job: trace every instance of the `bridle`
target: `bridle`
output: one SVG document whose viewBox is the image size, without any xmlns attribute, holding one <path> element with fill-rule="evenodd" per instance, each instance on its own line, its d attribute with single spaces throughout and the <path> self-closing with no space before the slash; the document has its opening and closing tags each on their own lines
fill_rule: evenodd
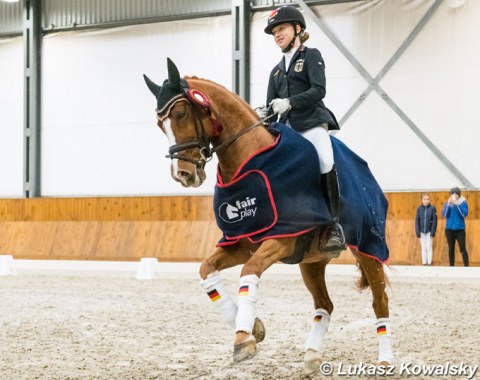
<svg viewBox="0 0 480 380">
<path fill-rule="evenodd" d="M 210 105 L 206 96 L 195 90 L 189 90 L 184 97 L 178 98 L 169 108 L 170 110 L 177 101 L 184 101 L 191 105 L 195 127 L 196 139 L 192 141 L 176 144 L 169 147 L 169 154 L 165 156 L 166 158 L 182 160 L 192 163 L 199 169 L 204 169 L 206 163 L 210 161 L 215 153 L 227 147 L 240 137 L 257 127 L 263 124 L 276 114 L 273 114 L 263 118 L 247 128 L 231 136 L 225 141 L 215 147 L 211 146 L 211 141 L 200 118 L 199 112 L 204 111 L 212 124 L 214 137 L 219 136 L 223 129 L 221 125 L 214 116 L 211 110 Z M 194 159 L 179 153 L 192 148 L 199 148 L 201 159 Z M 198 101 L 197 94 L 204 96 L 205 102 Z M 169 112 L 162 117 L 156 115 L 161 121 L 169 116 Z"/>
<path fill-rule="evenodd" d="M 196 139 L 192 141 L 176 144 L 169 147 L 169 154 L 165 156 L 167 158 L 176 159 L 193 163 L 198 169 L 203 169 L 206 163 L 212 159 L 212 152 L 210 148 L 210 140 L 200 119 L 197 108 L 186 98 L 182 98 L 178 101 L 184 101 L 192 105 L 192 111 L 194 120 Z M 200 148 L 201 159 L 194 159 L 179 153 L 192 148 Z M 164 117 L 164 118 L 168 117 L 168 114 Z"/>
</svg>

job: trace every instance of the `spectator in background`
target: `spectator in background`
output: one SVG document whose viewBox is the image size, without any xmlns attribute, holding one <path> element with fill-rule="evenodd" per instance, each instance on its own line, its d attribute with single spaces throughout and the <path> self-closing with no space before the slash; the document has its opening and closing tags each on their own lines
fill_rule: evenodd
<svg viewBox="0 0 480 380">
<path fill-rule="evenodd" d="M 465 267 L 469 266 L 468 254 L 466 250 L 466 244 L 465 219 L 468 215 L 468 205 L 464 197 L 461 196 L 461 190 L 457 187 L 453 187 L 450 192 L 451 195 L 448 200 L 443 206 L 442 215 L 446 220 L 446 227 L 445 232 L 449 249 L 449 256 L 450 266 L 454 266 L 455 241 L 457 239 Z"/>
<path fill-rule="evenodd" d="M 416 229 L 416 234 L 419 239 L 421 244 L 422 262 L 423 265 L 432 265 L 432 241 L 435 235 L 437 227 L 437 215 L 436 208 L 430 204 L 430 198 L 429 194 L 422 194 L 422 204 L 418 207 L 416 215 L 416 221 L 415 225 Z"/>
</svg>

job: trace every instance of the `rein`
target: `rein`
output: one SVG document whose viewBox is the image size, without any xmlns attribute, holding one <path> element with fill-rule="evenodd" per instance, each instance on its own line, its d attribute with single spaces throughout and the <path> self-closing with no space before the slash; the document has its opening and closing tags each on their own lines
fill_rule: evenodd
<svg viewBox="0 0 480 380">
<path fill-rule="evenodd" d="M 169 149 L 169 154 L 165 156 L 166 158 L 182 160 L 192 163 L 197 166 L 197 168 L 203 169 L 206 163 L 210 161 L 213 156 L 213 154 L 227 147 L 240 137 L 248 133 L 255 128 L 261 125 L 277 114 L 273 114 L 261 119 L 257 122 L 245 129 L 229 137 L 227 140 L 215 147 L 210 147 L 210 140 L 200 119 L 196 104 L 187 99 L 186 101 L 190 103 L 193 107 L 195 129 L 197 140 L 173 145 Z M 200 148 L 200 154 L 202 158 L 197 160 L 178 153 L 192 148 Z M 211 111 L 208 107 L 206 111 L 214 129 L 214 135 L 219 135 L 216 131 L 221 130 L 221 126 L 219 127 L 218 121 L 211 117 Z"/>
<path fill-rule="evenodd" d="M 246 134 L 255 128 L 261 125 L 266 121 L 277 114 L 273 114 L 268 116 L 261 119 L 257 122 L 245 129 L 235 134 L 228 139 L 224 142 L 217 146 L 210 150 L 213 154 L 227 147 L 240 137 Z"/>
</svg>

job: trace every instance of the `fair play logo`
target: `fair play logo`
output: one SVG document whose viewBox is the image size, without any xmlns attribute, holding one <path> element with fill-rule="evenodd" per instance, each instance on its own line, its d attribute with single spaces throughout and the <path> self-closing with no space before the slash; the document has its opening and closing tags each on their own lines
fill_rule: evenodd
<svg viewBox="0 0 480 380">
<path fill-rule="evenodd" d="M 257 210 L 257 206 L 255 204 L 256 198 L 251 198 L 247 197 L 243 200 L 237 200 L 233 205 L 227 202 L 222 203 L 219 207 L 218 212 L 221 219 L 228 223 L 235 223 L 249 217 L 254 218 L 256 214 Z"/>
</svg>

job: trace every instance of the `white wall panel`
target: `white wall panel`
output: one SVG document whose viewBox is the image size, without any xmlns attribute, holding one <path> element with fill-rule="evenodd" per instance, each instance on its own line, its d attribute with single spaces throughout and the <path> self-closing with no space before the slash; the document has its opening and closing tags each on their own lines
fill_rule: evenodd
<svg viewBox="0 0 480 380">
<path fill-rule="evenodd" d="M 391 74 L 384 79 L 384 87 L 392 95 L 399 105 L 433 142 L 476 187 L 480 187 L 480 171 L 478 165 L 480 161 L 480 151 L 478 147 L 480 140 L 480 112 L 478 92 L 480 85 L 480 51 L 477 47 L 480 39 L 480 28 L 478 22 L 480 18 L 480 2 L 470 0 L 465 6 L 455 9 L 450 8 L 447 1 L 440 7 L 430 22 L 392 69 Z M 461 185 L 456 179 L 454 184 Z"/>
<path fill-rule="evenodd" d="M 13 38 L 6 40 L 0 40 L 0 197 L 21 197 L 23 192 L 23 47 L 21 38 Z"/>
<path fill-rule="evenodd" d="M 442 189 L 451 187 L 458 182 L 455 178 L 438 160 L 433 154 L 414 134 L 410 129 L 406 128 L 403 122 L 393 110 L 383 106 L 383 100 L 374 92 L 351 118 L 348 124 L 335 136 L 343 141 L 354 151 L 368 162 L 370 167 L 384 191 L 411 189 Z"/>
<path fill-rule="evenodd" d="M 126 195 L 149 194 L 188 194 L 211 193 L 215 179 L 215 161 L 208 164 L 208 182 L 198 189 L 185 189 L 179 184 L 170 179 L 169 161 L 163 157 L 168 151 L 167 141 L 156 126 L 156 101 L 145 85 L 142 76 L 143 72 L 160 85 L 167 76 L 166 57 L 173 59 L 182 75 L 194 75 L 212 79 L 231 89 L 231 33 L 229 16 L 145 25 L 90 32 L 72 32 L 49 36 L 44 39 L 42 177 L 44 195 Z"/>
</svg>

